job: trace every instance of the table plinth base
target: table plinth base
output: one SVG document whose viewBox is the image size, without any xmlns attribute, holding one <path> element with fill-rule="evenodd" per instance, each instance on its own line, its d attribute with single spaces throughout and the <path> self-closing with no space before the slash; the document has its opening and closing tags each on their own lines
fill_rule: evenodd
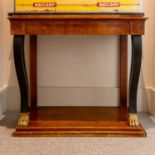
<svg viewBox="0 0 155 155">
<path fill-rule="evenodd" d="M 126 109 L 124 109 L 116 107 L 38 107 L 35 112 L 31 112 L 31 117 L 29 125 L 26 127 L 17 127 L 15 133 L 14 131 L 13 136 L 20 137 L 37 137 L 60 136 L 96 136 L 115 137 L 113 136 L 120 137 L 143 137 L 147 136 L 145 131 L 141 125 L 137 127 L 130 127 L 128 124 L 128 113 Z"/>
</svg>

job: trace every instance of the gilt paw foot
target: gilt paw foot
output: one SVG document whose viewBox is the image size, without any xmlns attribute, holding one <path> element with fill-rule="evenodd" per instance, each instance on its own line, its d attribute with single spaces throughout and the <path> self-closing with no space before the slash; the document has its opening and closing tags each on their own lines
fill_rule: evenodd
<svg viewBox="0 0 155 155">
<path fill-rule="evenodd" d="M 29 113 L 21 113 L 19 119 L 18 126 L 20 127 L 24 127 L 28 126 L 30 120 Z"/>
<path fill-rule="evenodd" d="M 139 125 L 139 119 L 137 115 L 138 114 L 129 114 L 129 119 L 128 117 L 129 121 L 128 119 L 129 123 L 129 126 L 134 127 L 140 126 Z"/>
</svg>

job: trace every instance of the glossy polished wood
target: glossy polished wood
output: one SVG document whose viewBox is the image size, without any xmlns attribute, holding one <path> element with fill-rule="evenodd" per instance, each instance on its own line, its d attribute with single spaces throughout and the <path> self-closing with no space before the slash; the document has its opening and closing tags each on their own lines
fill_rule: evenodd
<svg viewBox="0 0 155 155">
<path fill-rule="evenodd" d="M 131 14 L 127 15 L 107 14 L 106 15 L 102 14 L 76 14 L 78 15 L 73 14 L 69 14 L 61 15 L 57 14 L 53 15 L 48 14 L 46 15 L 42 14 L 38 15 L 30 14 L 23 15 L 25 14 L 12 14 L 8 17 L 11 23 L 11 34 L 27 34 L 31 35 L 36 34 L 40 35 L 43 34 L 74 34 L 96 34 L 100 35 L 107 34 L 115 35 L 136 34 L 144 34 L 144 25 L 145 19 L 144 15 L 139 14 L 135 15 Z"/>
<path fill-rule="evenodd" d="M 127 122 L 128 116 L 128 114 L 127 109 L 124 109 L 116 107 L 38 107 L 35 117 L 33 118 L 28 126 L 29 127 L 21 128 L 17 127 L 16 132 L 12 135 L 17 136 L 33 137 L 38 136 L 111 136 L 130 137 L 128 136 L 137 137 L 145 137 L 146 135 L 145 131 L 144 130 L 141 126 L 137 127 L 130 127 Z"/>
<path fill-rule="evenodd" d="M 120 106 L 123 107 L 127 107 L 127 89 L 128 73 L 128 36 L 126 35 L 122 35 L 124 36 L 120 36 Z"/>
<path fill-rule="evenodd" d="M 31 112 L 32 110 L 35 111 L 37 107 L 37 36 L 35 35 L 30 35 L 30 94 Z"/>
<path fill-rule="evenodd" d="M 128 123 L 127 98 L 127 35 L 132 35 L 132 38 L 136 38 L 136 36 L 140 36 L 144 34 L 144 29 L 146 17 L 142 14 L 74 14 L 10 14 L 9 17 L 11 30 L 11 34 L 16 35 L 30 35 L 30 67 L 31 65 L 30 74 L 30 101 L 31 105 L 30 120 L 30 124 L 26 127 L 17 127 L 16 131 L 13 136 L 53 136 L 76 135 L 81 136 L 85 135 L 94 136 L 140 136 L 138 137 L 146 136 L 145 132 L 141 125 L 134 127 L 130 127 Z M 37 39 L 37 35 L 47 35 L 45 34 L 52 35 L 72 35 L 70 34 L 78 35 L 82 35 L 86 34 L 93 35 L 120 35 L 120 108 L 101 107 L 97 108 L 93 107 L 74 107 L 47 107 L 37 108 Z M 136 112 L 137 103 L 136 100 L 137 91 L 134 90 L 130 97 L 134 100 L 131 104 L 132 108 L 131 112 Z M 138 48 L 134 45 L 137 45 L 135 39 L 133 39 L 133 47 L 135 47 L 133 51 L 133 55 L 135 55 Z M 138 56 L 137 58 L 133 61 L 135 65 L 137 61 L 140 68 L 140 62 Z M 134 77 L 139 77 L 139 69 L 138 73 L 134 73 Z M 136 85 L 133 87 L 137 87 L 138 83 L 137 84 L 138 79 L 136 78 Z M 131 89 L 134 84 L 134 80 L 132 80 Z M 21 107 L 23 104 L 21 101 Z M 132 92 L 132 89 L 129 90 Z M 23 65 L 25 64 L 23 61 Z"/>
</svg>

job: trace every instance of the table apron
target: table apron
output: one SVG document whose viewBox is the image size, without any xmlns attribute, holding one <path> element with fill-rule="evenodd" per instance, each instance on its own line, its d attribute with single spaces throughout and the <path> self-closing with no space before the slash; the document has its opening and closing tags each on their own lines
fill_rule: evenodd
<svg viewBox="0 0 155 155">
<path fill-rule="evenodd" d="M 39 20 L 19 20 L 13 20 L 12 18 L 11 23 L 11 34 L 20 35 L 74 35 L 85 35 L 83 34 L 92 35 L 130 35 L 128 34 L 135 35 L 144 34 L 144 20 L 43 20 L 45 19 Z"/>
</svg>

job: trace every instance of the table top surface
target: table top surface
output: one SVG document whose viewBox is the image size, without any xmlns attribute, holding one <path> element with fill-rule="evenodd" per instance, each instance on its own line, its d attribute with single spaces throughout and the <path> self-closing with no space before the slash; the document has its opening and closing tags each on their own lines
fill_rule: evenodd
<svg viewBox="0 0 155 155">
<path fill-rule="evenodd" d="M 125 35 L 130 34 L 135 35 L 144 34 L 144 25 L 146 19 L 147 19 L 144 14 L 24 14 L 10 13 L 8 17 L 10 21 L 11 25 L 11 34 L 27 34 L 31 35 L 38 34 L 43 35 L 47 34 L 54 35 L 61 35 L 59 34 L 66 35 L 74 35 L 72 34 L 81 35 L 87 34 L 94 35 Z"/>
<path fill-rule="evenodd" d="M 132 13 L 128 14 L 124 13 L 101 13 L 103 14 L 99 13 L 92 14 L 90 13 L 85 13 L 73 14 L 69 13 L 65 14 L 59 13 L 52 13 L 54 14 L 48 13 L 9 13 L 8 15 L 10 20 L 11 19 L 93 19 L 91 20 L 96 19 L 120 19 L 124 20 L 122 19 L 130 20 L 134 19 L 135 20 L 141 20 L 139 19 L 144 20 L 148 18 L 142 13 Z"/>
</svg>

